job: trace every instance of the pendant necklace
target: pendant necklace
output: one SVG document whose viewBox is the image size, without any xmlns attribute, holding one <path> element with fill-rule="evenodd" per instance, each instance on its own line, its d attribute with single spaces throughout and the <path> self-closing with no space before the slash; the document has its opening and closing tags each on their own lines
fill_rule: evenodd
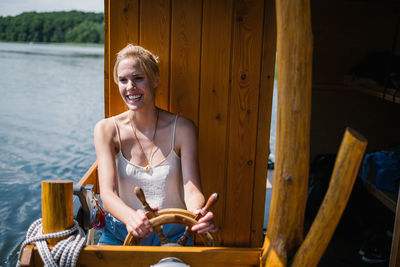
<svg viewBox="0 0 400 267">
<path fill-rule="evenodd" d="M 155 127 L 152 139 L 151 140 L 152 145 L 151 148 L 149 156 L 149 158 L 147 158 L 145 153 L 139 140 L 136 133 L 136 128 L 134 125 L 133 120 L 131 117 L 130 120 L 131 126 L 133 130 L 135 138 L 139 146 L 139 148 L 143 156 L 146 161 L 146 165 L 144 168 L 145 172 L 150 172 L 151 168 L 151 162 L 153 155 L 154 142 L 156 134 L 158 121 L 159 114 L 159 110 L 157 108 L 157 113 L 156 118 Z"/>
</svg>

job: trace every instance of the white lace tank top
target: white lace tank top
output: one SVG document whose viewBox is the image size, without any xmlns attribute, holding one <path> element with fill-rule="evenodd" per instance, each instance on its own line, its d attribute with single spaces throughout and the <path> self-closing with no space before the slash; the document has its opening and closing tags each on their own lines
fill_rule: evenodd
<svg viewBox="0 0 400 267">
<path fill-rule="evenodd" d="M 139 186 L 142 188 L 147 200 L 151 207 L 158 207 L 159 209 L 172 208 L 179 208 L 186 209 L 184 198 L 183 182 L 182 178 L 181 163 L 180 157 L 174 152 L 175 134 L 176 123 L 178 116 L 176 115 L 174 123 L 171 143 L 172 145 L 171 150 L 163 161 L 152 166 L 150 171 L 146 172 L 144 167 L 138 166 L 127 160 L 122 153 L 122 149 L 119 131 L 115 118 L 113 118 L 119 141 L 120 150 L 116 157 L 116 165 L 118 174 L 119 196 L 127 205 L 134 209 L 142 209 L 142 205 L 134 193 L 134 187 Z"/>
</svg>

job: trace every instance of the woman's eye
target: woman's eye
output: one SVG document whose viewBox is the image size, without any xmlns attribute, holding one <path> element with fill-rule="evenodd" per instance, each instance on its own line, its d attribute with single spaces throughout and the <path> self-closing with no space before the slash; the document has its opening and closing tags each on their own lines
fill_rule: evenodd
<svg viewBox="0 0 400 267">
<path fill-rule="evenodd" d="M 127 79 L 123 78 L 121 78 L 120 77 L 119 82 L 125 84 L 123 83 L 127 83 Z"/>
<path fill-rule="evenodd" d="M 143 77 L 135 77 L 134 81 L 135 80 L 136 81 L 140 81 L 144 79 Z"/>
</svg>

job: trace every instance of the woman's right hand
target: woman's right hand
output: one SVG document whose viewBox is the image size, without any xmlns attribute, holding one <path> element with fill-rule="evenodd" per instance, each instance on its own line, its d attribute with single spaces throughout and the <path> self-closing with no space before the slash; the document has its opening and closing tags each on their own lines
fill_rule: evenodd
<svg viewBox="0 0 400 267">
<path fill-rule="evenodd" d="M 139 209 L 139 210 L 134 211 L 130 214 L 126 223 L 126 227 L 128 232 L 135 236 L 135 237 L 144 238 L 151 234 L 153 231 L 153 229 L 144 211 Z"/>
</svg>

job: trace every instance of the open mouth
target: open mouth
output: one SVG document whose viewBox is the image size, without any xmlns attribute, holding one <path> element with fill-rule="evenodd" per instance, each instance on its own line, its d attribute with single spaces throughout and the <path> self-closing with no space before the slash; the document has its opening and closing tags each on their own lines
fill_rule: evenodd
<svg viewBox="0 0 400 267">
<path fill-rule="evenodd" d="M 128 94 L 127 99 L 132 102 L 136 102 L 142 99 L 143 98 L 143 94 L 136 94 L 134 95 L 129 95 Z"/>
</svg>

